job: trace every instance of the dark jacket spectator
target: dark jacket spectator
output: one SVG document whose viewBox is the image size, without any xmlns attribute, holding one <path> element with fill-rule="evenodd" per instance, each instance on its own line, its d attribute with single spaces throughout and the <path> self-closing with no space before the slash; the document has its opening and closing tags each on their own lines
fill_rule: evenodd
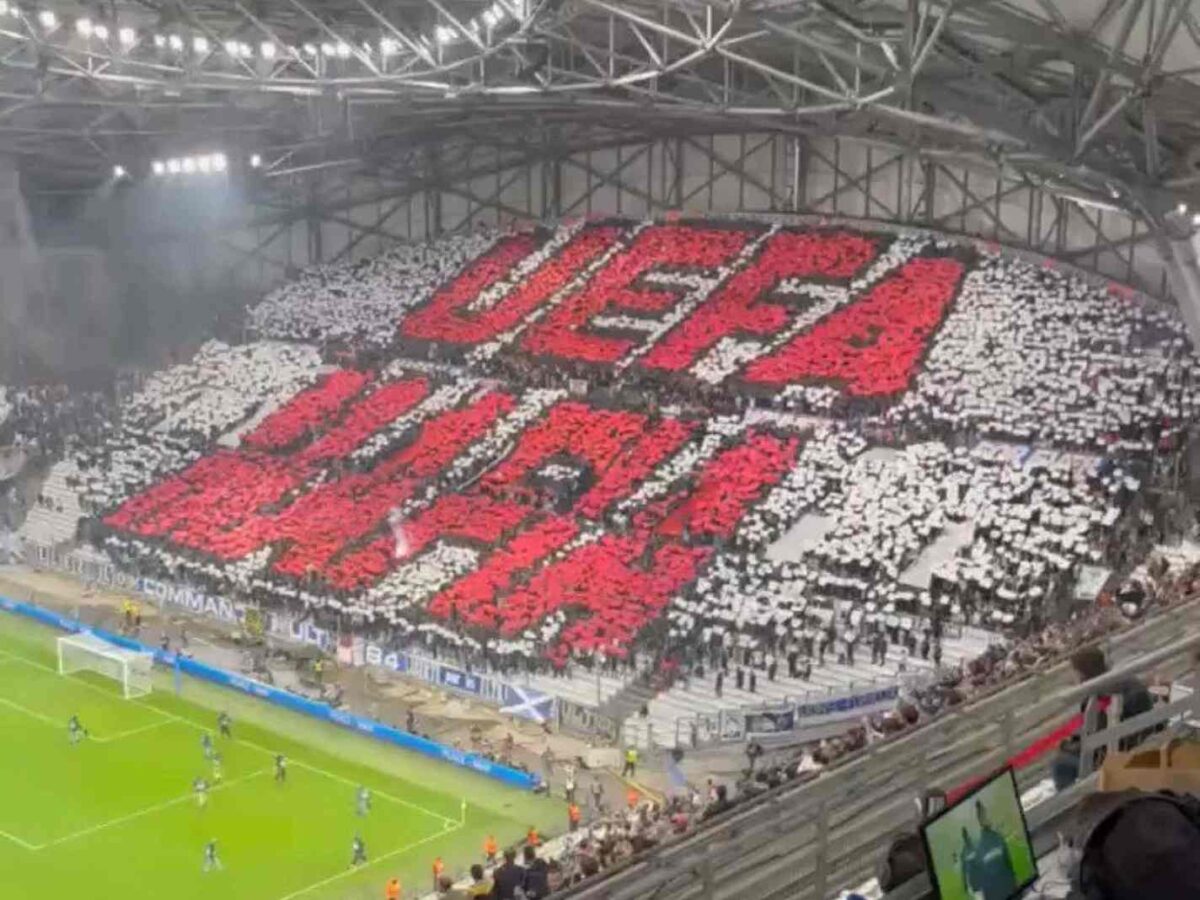
<svg viewBox="0 0 1200 900">
<path fill-rule="evenodd" d="M 504 851 L 504 862 L 493 871 L 494 892 L 493 897 L 497 900 L 513 900 L 518 887 L 522 887 L 525 881 L 525 871 L 515 863 L 516 855 L 514 850 L 509 849 Z M 534 850 L 530 846 L 527 850 Z"/>
</svg>

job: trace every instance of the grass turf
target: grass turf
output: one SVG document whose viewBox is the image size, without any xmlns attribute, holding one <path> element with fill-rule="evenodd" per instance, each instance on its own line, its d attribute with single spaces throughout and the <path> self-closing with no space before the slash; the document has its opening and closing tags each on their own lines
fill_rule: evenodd
<svg viewBox="0 0 1200 900">
<path fill-rule="evenodd" d="M 0 612 L 0 868 L 4 898 L 89 897 L 97 900 L 160 897 L 235 900 L 353 900 L 382 897 L 385 880 L 399 875 L 407 898 L 429 892 L 433 857 L 442 856 L 449 873 L 463 872 L 480 857 L 484 837 L 493 834 L 502 846 L 519 841 L 532 823 L 544 833 L 565 824 L 563 804 L 510 788 L 472 772 L 391 747 L 345 729 L 309 719 L 236 692 L 185 679 L 177 697 L 170 675 L 157 675 L 154 693 L 139 700 L 123 700 L 117 683 L 91 674 L 57 675 L 53 630 Z M 201 809 L 191 788 L 196 776 L 212 780 L 212 767 L 202 756 L 201 735 L 207 730 L 223 758 L 223 781 L 211 787 L 208 805 Z M 202 873 L 203 847 L 216 838 L 224 870 Z M 351 869 L 351 841 L 358 832 L 366 842 L 369 864 Z M 76 746 L 69 745 L 66 724 L 76 714 L 91 736 Z M 372 808 L 365 818 L 356 815 L 355 794 L 360 783 L 372 790 Z M 232 740 L 216 736 L 216 710 L 226 710 L 234 719 Z M 289 759 L 286 783 L 275 783 L 273 757 L 279 751 Z"/>
</svg>

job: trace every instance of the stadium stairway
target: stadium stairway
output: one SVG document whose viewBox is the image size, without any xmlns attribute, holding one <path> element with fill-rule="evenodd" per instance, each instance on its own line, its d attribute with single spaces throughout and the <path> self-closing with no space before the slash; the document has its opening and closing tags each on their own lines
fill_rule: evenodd
<svg viewBox="0 0 1200 900">
<path fill-rule="evenodd" d="M 32 501 L 25 521 L 18 533 L 23 542 L 52 546 L 76 539 L 79 520 L 85 515 L 79 504 L 77 493 L 67 482 L 78 474 L 74 462 L 64 461 L 55 464 L 50 470 L 41 486 L 40 495 L 48 500 L 48 505 Z"/>
</svg>

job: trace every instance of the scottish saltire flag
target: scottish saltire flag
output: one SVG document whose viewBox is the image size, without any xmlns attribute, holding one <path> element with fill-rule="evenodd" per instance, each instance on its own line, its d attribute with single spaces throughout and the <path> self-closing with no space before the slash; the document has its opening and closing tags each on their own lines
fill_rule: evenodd
<svg viewBox="0 0 1200 900">
<path fill-rule="evenodd" d="M 504 688 L 504 705 L 500 712 L 530 719 L 540 724 L 555 718 L 555 698 L 534 689 L 506 684 Z"/>
</svg>

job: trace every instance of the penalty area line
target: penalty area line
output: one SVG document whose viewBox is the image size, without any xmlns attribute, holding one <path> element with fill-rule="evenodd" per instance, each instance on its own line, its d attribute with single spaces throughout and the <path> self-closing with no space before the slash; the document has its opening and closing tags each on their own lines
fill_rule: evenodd
<svg viewBox="0 0 1200 900">
<path fill-rule="evenodd" d="M 194 802 L 195 791 L 187 794 L 81 830 L 51 841 L 36 848 L 42 850 L 60 845 L 172 807 L 190 801 Z M 261 769 L 241 777 L 218 783 L 208 790 L 211 794 L 251 780 L 267 773 L 268 769 Z"/>
<path fill-rule="evenodd" d="M 461 829 L 463 825 L 446 820 L 443 830 L 422 839 L 395 849 L 372 859 L 361 866 L 351 868 L 309 885 L 299 890 L 284 896 L 279 900 L 292 900 L 319 889 L 391 858 L 408 852 L 433 841 L 452 834 Z"/>
</svg>

